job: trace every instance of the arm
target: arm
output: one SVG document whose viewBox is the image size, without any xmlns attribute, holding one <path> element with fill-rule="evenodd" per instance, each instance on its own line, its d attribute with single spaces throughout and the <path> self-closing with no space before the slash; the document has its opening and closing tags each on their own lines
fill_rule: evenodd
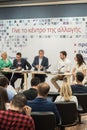
<svg viewBox="0 0 87 130">
<path fill-rule="evenodd" d="M 73 76 L 72 80 L 74 81 L 75 80 L 76 72 L 76 68 L 74 67 L 72 71 L 72 76 Z"/>
<path fill-rule="evenodd" d="M 48 63 L 49 65 L 48 60 L 48 58 L 46 58 L 45 66 L 47 70 L 48 68 Z"/>
<path fill-rule="evenodd" d="M 35 69 L 36 63 L 36 57 L 35 57 L 33 62 L 32 65 Z"/>
<path fill-rule="evenodd" d="M 49 62 L 48 64 L 48 58 L 44 57 L 43 61 L 42 62 L 41 68 L 39 69 L 43 70 L 45 68 L 46 69 L 50 68 L 48 66 Z"/>
<path fill-rule="evenodd" d="M 29 62 L 26 60 L 26 64 L 28 68 L 29 71 L 31 68 L 32 68 Z"/>
<path fill-rule="evenodd" d="M 16 61 L 15 59 L 13 62 L 12 69 L 13 69 L 17 68 Z"/>
<path fill-rule="evenodd" d="M 32 64 L 32 65 L 36 71 L 37 69 L 38 71 L 39 66 L 38 59 L 37 55 L 34 59 L 34 60 Z"/>
<path fill-rule="evenodd" d="M 8 59 L 9 63 L 9 68 L 13 67 L 12 66 L 12 63 L 10 59 Z"/>
<path fill-rule="evenodd" d="M 55 104 L 54 103 L 54 108 L 53 109 L 55 110 L 53 110 L 56 116 L 56 120 L 58 124 L 60 121 L 60 115 L 58 110 Z"/>
</svg>

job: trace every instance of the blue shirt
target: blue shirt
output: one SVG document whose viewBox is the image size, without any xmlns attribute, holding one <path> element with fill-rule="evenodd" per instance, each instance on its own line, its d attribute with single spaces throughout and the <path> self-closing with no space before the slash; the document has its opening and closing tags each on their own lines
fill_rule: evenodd
<svg viewBox="0 0 87 130">
<path fill-rule="evenodd" d="M 32 108 L 32 112 L 47 112 L 45 111 L 53 112 L 55 114 L 57 122 L 58 123 L 60 118 L 59 113 L 56 106 L 53 102 L 47 101 L 47 99 L 45 98 L 40 98 L 38 97 L 34 99 L 34 100 L 26 102 L 28 103 L 26 104 Z"/>
</svg>

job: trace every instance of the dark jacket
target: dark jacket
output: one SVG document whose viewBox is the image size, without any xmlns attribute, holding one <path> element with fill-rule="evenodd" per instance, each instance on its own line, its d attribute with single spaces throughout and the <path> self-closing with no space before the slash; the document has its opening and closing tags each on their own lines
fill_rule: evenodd
<svg viewBox="0 0 87 130">
<path fill-rule="evenodd" d="M 31 65 L 30 64 L 26 59 L 22 58 L 21 59 L 21 63 L 20 68 L 21 66 L 24 70 L 28 69 L 26 68 L 27 66 L 29 71 L 31 69 Z M 12 67 L 13 69 L 18 68 L 19 64 L 18 66 L 18 62 L 16 58 L 13 62 L 13 66 Z"/>
<path fill-rule="evenodd" d="M 60 118 L 59 113 L 55 104 L 54 103 L 49 101 L 45 98 L 40 98 L 38 97 L 33 100 L 29 102 L 28 100 L 27 105 L 31 107 L 32 108 L 32 112 L 36 112 L 34 111 L 39 112 L 46 112 L 47 111 L 55 113 L 56 119 L 58 123 Z"/>
<path fill-rule="evenodd" d="M 87 93 L 87 87 L 83 86 L 85 85 L 76 84 L 75 85 L 71 85 L 72 92 L 75 93 Z"/>
<path fill-rule="evenodd" d="M 48 67 L 48 58 L 44 56 L 41 63 L 41 66 L 45 67 L 46 70 Z M 35 68 L 36 71 L 38 69 L 34 66 L 39 65 L 39 56 L 36 56 L 34 59 L 32 66 Z M 42 68 L 42 70 L 43 70 L 43 69 Z"/>
<path fill-rule="evenodd" d="M 37 94 L 37 90 L 35 88 L 31 87 L 30 89 L 24 91 L 23 93 L 26 97 L 27 100 L 32 100 L 36 98 Z"/>
</svg>

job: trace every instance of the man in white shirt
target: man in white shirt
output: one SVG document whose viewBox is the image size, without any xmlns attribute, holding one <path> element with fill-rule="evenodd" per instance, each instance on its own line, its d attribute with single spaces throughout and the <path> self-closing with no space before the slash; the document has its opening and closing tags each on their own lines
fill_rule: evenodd
<svg viewBox="0 0 87 130">
<path fill-rule="evenodd" d="M 69 59 L 68 60 L 66 51 L 61 51 L 60 54 L 60 61 L 58 63 L 58 71 L 62 73 L 69 72 L 70 72 L 71 67 L 71 63 Z M 64 76 L 62 75 L 56 75 L 58 76 L 54 76 L 51 80 L 52 84 L 54 85 L 57 90 L 58 88 L 58 91 L 60 91 L 60 87 L 57 83 L 58 80 L 63 80 Z"/>
</svg>

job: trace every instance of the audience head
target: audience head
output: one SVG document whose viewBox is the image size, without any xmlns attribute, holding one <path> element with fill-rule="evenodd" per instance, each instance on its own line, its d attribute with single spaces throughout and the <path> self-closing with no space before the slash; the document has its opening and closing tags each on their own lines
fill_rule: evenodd
<svg viewBox="0 0 87 130">
<path fill-rule="evenodd" d="M 76 80 L 77 84 L 78 82 L 82 82 L 84 78 L 84 74 L 81 72 L 77 72 L 76 75 Z"/>
<path fill-rule="evenodd" d="M 67 56 L 67 52 L 65 51 L 61 51 L 60 53 L 60 57 L 63 61 Z"/>
<path fill-rule="evenodd" d="M 9 81 L 8 78 L 7 78 L 4 76 L 0 76 L 0 86 L 4 87 L 4 88 L 8 86 L 9 85 Z"/>
<path fill-rule="evenodd" d="M 8 95 L 6 89 L 0 86 L 0 110 L 6 110 L 5 106 L 5 102 L 6 104 L 9 100 L 8 99 Z"/>
<path fill-rule="evenodd" d="M 47 96 L 50 89 L 50 86 L 46 83 L 40 83 L 38 86 L 38 96 L 46 97 Z"/>
<path fill-rule="evenodd" d="M 22 56 L 23 55 L 19 52 L 17 53 L 16 54 L 16 58 L 19 62 L 20 60 Z"/>
<path fill-rule="evenodd" d="M 11 102 L 11 108 L 12 106 L 16 108 L 17 108 L 21 111 L 22 111 L 27 102 L 27 100 L 25 96 L 21 93 L 17 93 L 19 94 L 16 94 L 13 98 Z"/>
<path fill-rule="evenodd" d="M 39 50 L 39 57 L 42 58 L 43 58 L 44 54 L 44 50 L 40 49 L 42 50 Z"/>
<path fill-rule="evenodd" d="M 37 77 L 33 78 L 31 80 L 31 86 L 34 87 L 32 86 L 36 86 L 40 83 L 40 79 Z"/>
<path fill-rule="evenodd" d="M 5 60 L 7 59 L 7 53 L 5 52 L 4 51 L 1 55 L 2 59 Z"/>
<path fill-rule="evenodd" d="M 75 60 L 79 66 L 83 64 L 84 62 L 85 64 L 85 62 L 82 55 L 80 54 L 76 54 Z"/>
<path fill-rule="evenodd" d="M 65 81 L 64 81 L 61 87 L 60 91 L 60 95 L 65 98 L 63 99 L 66 101 L 70 101 L 70 99 L 72 95 L 72 91 L 70 85 Z"/>
</svg>

